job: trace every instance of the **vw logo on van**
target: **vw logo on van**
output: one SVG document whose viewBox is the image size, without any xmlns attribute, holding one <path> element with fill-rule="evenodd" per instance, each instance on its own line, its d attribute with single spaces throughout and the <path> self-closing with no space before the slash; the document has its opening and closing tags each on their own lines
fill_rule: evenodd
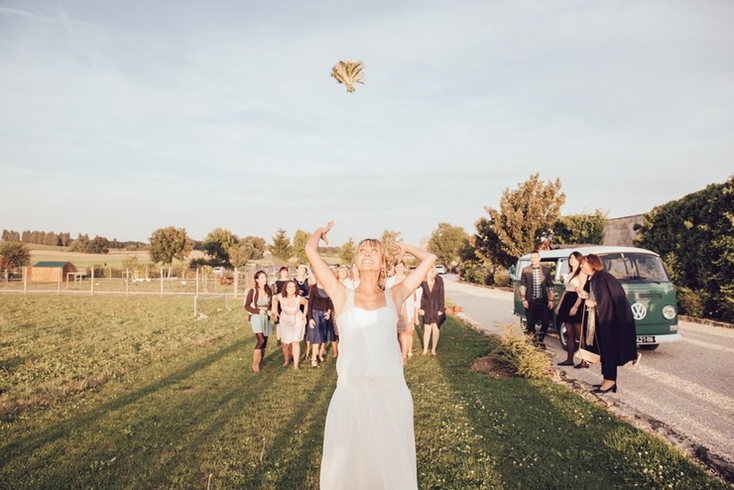
<svg viewBox="0 0 734 490">
<path fill-rule="evenodd" d="M 633 318 L 636 320 L 642 320 L 646 315 L 647 311 L 646 306 L 640 303 L 633 303 L 635 304 L 631 305 L 631 309 L 633 314 Z"/>
</svg>

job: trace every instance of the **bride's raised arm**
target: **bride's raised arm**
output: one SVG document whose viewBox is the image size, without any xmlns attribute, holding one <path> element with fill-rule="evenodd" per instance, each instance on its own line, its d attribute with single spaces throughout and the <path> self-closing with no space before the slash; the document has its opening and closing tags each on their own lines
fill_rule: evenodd
<svg viewBox="0 0 734 490">
<path fill-rule="evenodd" d="M 412 255 L 417 259 L 421 261 L 418 267 L 410 272 L 406 278 L 392 289 L 394 301 L 396 305 L 402 305 L 409 295 L 419 287 L 429 270 L 433 267 L 437 256 L 418 247 L 399 243 L 395 245 L 400 251 L 399 257 L 400 259 L 406 252 Z"/>
<path fill-rule="evenodd" d="M 329 267 L 318 254 L 318 247 L 319 241 L 323 239 L 328 246 L 328 240 L 326 236 L 333 226 L 333 221 L 329 221 L 326 227 L 317 228 L 308 240 L 305 247 L 305 252 L 314 273 L 317 279 L 321 284 L 333 303 L 337 314 L 339 313 L 346 299 L 346 288 L 329 269 Z"/>
</svg>

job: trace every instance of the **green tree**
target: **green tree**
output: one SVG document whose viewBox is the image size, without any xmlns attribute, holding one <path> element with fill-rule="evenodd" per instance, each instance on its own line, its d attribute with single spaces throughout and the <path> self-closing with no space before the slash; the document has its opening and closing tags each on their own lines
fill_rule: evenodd
<svg viewBox="0 0 734 490">
<path fill-rule="evenodd" d="M 606 214 L 597 209 L 594 214 L 579 214 L 563 216 L 559 217 L 553 227 L 553 242 L 560 244 L 592 244 L 601 245 L 604 241 L 604 230 L 607 218 Z"/>
<path fill-rule="evenodd" d="M 214 228 L 207 236 L 202 243 L 202 248 L 207 256 L 210 257 L 210 265 L 219 266 L 231 267 L 229 252 L 230 248 L 238 244 L 238 237 L 228 230 L 221 228 Z"/>
<path fill-rule="evenodd" d="M 28 248 L 24 243 L 18 242 L 1 241 L 0 244 L 0 268 L 4 270 L 6 282 L 8 280 L 8 276 L 10 269 L 29 265 L 31 258 L 30 252 Z"/>
<path fill-rule="evenodd" d="M 20 242 L 21 240 L 21 236 L 19 232 L 11 230 L 3 230 L 2 235 L 2 241 L 11 242 Z"/>
<path fill-rule="evenodd" d="M 341 259 L 343 264 L 349 265 L 354 263 L 356 245 L 353 239 L 350 237 L 348 241 L 341 246 L 339 252 L 339 256 Z"/>
<path fill-rule="evenodd" d="M 248 236 L 240 240 L 240 245 L 243 249 L 248 261 L 251 260 L 258 260 L 262 259 L 267 248 L 266 242 L 263 238 L 259 237 Z"/>
<path fill-rule="evenodd" d="M 308 261 L 305 252 L 305 246 L 311 234 L 308 232 L 301 230 L 297 230 L 294 235 L 293 242 L 293 253 L 297 258 L 298 263 L 307 263 Z"/>
<path fill-rule="evenodd" d="M 233 268 L 239 269 L 245 266 L 249 259 L 249 251 L 245 245 L 244 246 L 241 240 L 239 243 L 229 248 L 229 257 L 230 263 Z"/>
<path fill-rule="evenodd" d="M 502 265 L 507 267 L 522 255 L 538 247 L 541 241 L 551 235 L 553 225 L 559 217 L 561 208 L 565 201 L 565 194 L 560 191 L 561 185 L 560 179 L 543 185 L 537 173 L 531 175 L 529 180 L 519 184 L 516 190 L 505 189 L 500 200 L 500 210 L 488 207 L 484 207 L 489 216 L 480 218 L 475 222 L 476 232 L 474 239 L 474 244 L 478 254 L 487 261 Z"/>
<path fill-rule="evenodd" d="M 380 240 L 384 249 L 388 264 L 395 260 L 394 252 L 394 244 L 400 242 L 401 242 L 401 232 L 393 231 L 385 229 L 382 235 Z"/>
<path fill-rule="evenodd" d="M 109 243 L 108 239 L 99 236 L 95 236 L 95 238 L 88 243 L 87 251 L 88 253 L 103 254 L 107 254 L 109 251 Z"/>
<path fill-rule="evenodd" d="M 273 241 L 269 248 L 273 256 L 283 261 L 287 261 L 293 256 L 293 248 L 288 237 L 285 229 L 280 228 L 277 231 L 276 235 L 272 237 Z"/>
<path fill-rule="evenodd" d="M 149 250 L 150 260 L 154 263 L 159 263 L 168 266 L 170 275 L 170 269 L 174 260 L 184 261 L 193 248 L 193 243 L 187 236 L 186 229 L 170 226 L 154 231 L 149 240 Z"/>
<path fill-rule="evenodd" d="M 454 226 L 448 223 L 439 223 L 437 229 L 432 232 L 427 248 L 429 252 L 434 254 L 438 257 L 439 261 L 449 266 L 453 263 L 460 261 L 460 251 L 468 245 L 469 240 L 469 236 L 465 230 L 459 226 Z"/>
<path fill-rule="evenodd" d="M 77 239 L 72 242 L 70 248 L 71 252 L 107 254 L 109 250 L 109 241 L 103 237 L 97 236 L 92 240 L 90 240 L 88 235 L 79 234 Z"/>
</svg>

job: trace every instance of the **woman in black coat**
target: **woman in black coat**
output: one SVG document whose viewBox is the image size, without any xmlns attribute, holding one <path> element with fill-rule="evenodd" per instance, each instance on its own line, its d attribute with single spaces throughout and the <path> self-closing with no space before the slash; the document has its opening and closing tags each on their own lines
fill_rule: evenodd
<svg viewBox="0 0 734 490">
<path fill-rule="evenodd" d="M 420 315 L 423 315 L 424 331 L 423 345 L 424 345 L 423 355 L 428 353 L 431 337 L 433 337 L 433 342 L 431 352 L 434 356 L 437 354 L 436 349 L 439 338 L 439 331 L 441 326 L 445 320 L 445 307 L 444 286 L 442 278 L 438 276 L 435 267 L 431 267 L 427 273 L 426 280 L 422 282 L 421 287 L 423 291 L 421 301 Z"/>
<path fill-rule="evenodd" d="M 617 392 L 617 367 L 637 359 L 636 336 L 636 331 L 630 305 L 625 292 L 618 280 L 612 275 L 604 270 L 603 263 L 597 255 L 589 254 L 582 259 L 581 267 L 582 271 L 589 276 L 590 286 L 590 292 L 586 304 L 594 313 L 595 325 L 594 344 L 597 344 L 601 360 L 603 382 L 594 392 L 598 393 Z"/>
</svg>

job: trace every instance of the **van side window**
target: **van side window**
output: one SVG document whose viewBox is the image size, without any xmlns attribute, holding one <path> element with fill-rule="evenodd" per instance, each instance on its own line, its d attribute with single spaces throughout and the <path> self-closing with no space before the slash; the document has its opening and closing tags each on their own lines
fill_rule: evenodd
<svg viewBox="0 0 734 490">
<path fill-rule="evenodd" d="M 557 264 L 556 260 L 551 261 L 541 261 L 540 265 L 548 268 L 550 272 L 550 276 L 553 278 L 557 278 L 556 273 Z"/>
</svg>

